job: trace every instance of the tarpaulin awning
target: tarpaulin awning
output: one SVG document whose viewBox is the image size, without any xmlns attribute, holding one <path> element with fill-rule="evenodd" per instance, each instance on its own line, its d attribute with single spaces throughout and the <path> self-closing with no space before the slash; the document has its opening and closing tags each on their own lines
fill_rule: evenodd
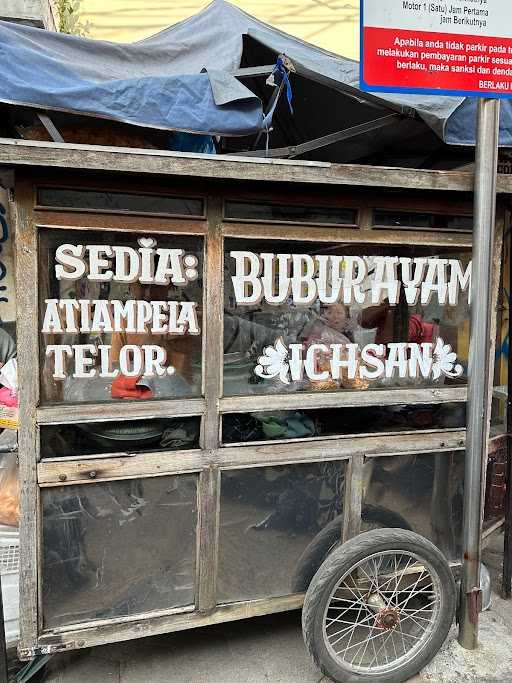
<svg viewBox="0 0 512 683">
<path fill-rule="evenodd" d="M 167 57 L 154 55 L 151 46 L 121 45 L 60 34 L 16 24 L 0 21 L 0 56 L 2 67 L 0 82 L 0 102 L 95 116 L 122 122 L 162 129 L 228 136 L 248 135 L 259 131 L 264 123 L 261 100 L 234 77 L 214 67 L 208 72 L 173 69 Z"/>
<path fill-rule="evenodd" d="M 346 102 L 328 101 L 324 94 L 311 90 L 305 91 L 293 114 L 281 115 L 281 125 L 271 141 L 289 145 L 353 126 L 391 111 L 404 113 L 404 117 L 384 131 L 369 133 L 332 150 L 332 160 L 344 161 L 363 157 L 379 147 L 386 150 L 412 147 L 421 138 L 420 148 L 428 150 L 433 140 L 450 145 L 474 145 L 476 100 L 441 96 L 385 95 L 371 96 L 359 90 L 359 64 L 288 35 L 262 22 L 223 0 L 214 0 L 209 6 L 194 16 L 137 43 L 119 44 L 54 33 L 11 23 L 0 22 L 0 53 L 3 68 L 0 83 L 0 102 L 89 115 L 160 129 L 226 136 L 251 135 L 265 128 L 261 99 L 268 99 L 268 87 L 249 79 L 240 82 L 233 74 L 241 67 L 274 63 L 279 54 L 284 54 L 311 75 L 311 80 L 322 79 L 324 89 L 347 93 Z M 505 100 L 502 104 L 500 146 L 512 147 L 512 102 Z"/>
<path fill-rule="evenodd" d="M 277 55 L 283 53 L 307 69 L 340 85 L 359 90 L 359 62 L 329 52 L 285 33 L 260 21 L 224 0 L 214 0 L 209 6 L 194 16 L 138 43 L 140 47 L 151 48 L 155 59 L 172 62 L 173 68 L 178 70 L 189 69 L 195 71 L 211 66 L 232 73 L 244 63 L 244 35 L 256 41 Z M 383 106 L 390 105 L 396 107 L 411 108 L 443 142 L 452 145 L 475 145 L 476 99 L 439 96 L 380 94 L 372 99 L 376 102 L 381 101 Z M 505 99 L 502 103 L 500 146 L 512 146 L 512 101 Z M 366 94 L 359 91 L 363 101 Z"/>
</svg>

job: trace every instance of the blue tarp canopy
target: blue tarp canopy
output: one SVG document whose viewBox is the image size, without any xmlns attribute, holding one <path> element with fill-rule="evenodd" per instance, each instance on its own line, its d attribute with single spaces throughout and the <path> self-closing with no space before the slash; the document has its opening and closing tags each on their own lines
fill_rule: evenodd
<svg viewBox="0 0 512 683">
<path fill-rule="evenodd" d="M 50 32 L 22 25 L 0 21 L 0 59 L 2 66 L 0 82 L 0 101 L 5 103 L 100 117 L 117 121 L 161 129 L 225 136 L 252 135 L 261 129 L 263 121 L 262 103 L 257 96 L 230 74 L 214 68 L 208 71 L 171 68 L 172 56 L 154 55 L 152 47 L 139 44 L 121 45 Z"/>
<path fill-rule="evenodd" d="M 363 136 L 332 151 L 338 161 L 365 155 L 356 151 L 356 143 L 368 153 L 373 147 L 405 148 L 423 134 L 423 148 L 432 146 L 427 137 L 449 145 L 474 145 L 476 99 L 429 96 L 378 95 L 371 98 L 359 90 L 359 64 L 299 40 L 257 20 L 224 0 L 214 0 L 209 6 L 194 16 L 137 43 L 117 44 L 58 34 L 11 23 L 0 22 L 0 55 L 3 68 L 0 83 L 0 102 L 93 116 L 161 129 L 227 136 L 251 135 L 263 128 L 262 100 L 267 101 L 272 91 L 264 84 L 265 78 L 238 80 L 232 74 L 241 67 L 273 64 L 281 52 L 310 74 L 311 82 L 323 79 L 323 91 L 306 88 L 298 76 L 291 74 L 294 97 L 294 115 L 282 101 L 276 112 L 280 125 L 276 127 L 277 144 L 293 144 L 352 126 L 391 111 L 413 112 L 388 130 Z M 512 102 L 504 99 L 502 108 L 500 146 L 512 147 Z M 325 93 L 329 88 L 339 96 L 345 89 L 344 100 L 326 98 Z"/>
</svg>

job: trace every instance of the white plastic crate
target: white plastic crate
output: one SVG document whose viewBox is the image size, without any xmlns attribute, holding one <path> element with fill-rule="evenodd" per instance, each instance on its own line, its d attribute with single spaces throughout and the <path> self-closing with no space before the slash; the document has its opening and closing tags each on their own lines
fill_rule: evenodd
<svg viewBox="0 0 512 683">
<path fill-rule="evenodd" d="M 7 526 L 0 525 L 0 570 L 2 586 L 2 593 L 4 613 L 4 623 L 6 642 L 8 646 L 14 645 L 19 638 L 19 534 L 17 530 Z"/>
</svg>

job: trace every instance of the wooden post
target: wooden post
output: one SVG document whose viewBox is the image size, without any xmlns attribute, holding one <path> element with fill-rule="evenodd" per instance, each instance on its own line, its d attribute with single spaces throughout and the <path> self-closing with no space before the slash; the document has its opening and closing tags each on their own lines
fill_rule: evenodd
<svg viewBox="0 0 512 683">
<path fill-rule="evenodd" d="M 201 426 L 201 448 L 210 452 L 219 447 L 221 426 L 219 408 L 223 375 L 222 371 L 223 367 L 223 255 L 222 230 L 222 200 L 210 196 L 208 204 L 208 229 L 205 248 L 205 268 L 203 324 L 203 360 L 202 364 L 203 384 L 206 407 Z M 211 464 L 201 471 L 199 482 L 198 590 L 198 609 L 203 612 L 213 610 L 216 605 L 216 586 L 220 492 L 220 470 Z"/>
</svg>

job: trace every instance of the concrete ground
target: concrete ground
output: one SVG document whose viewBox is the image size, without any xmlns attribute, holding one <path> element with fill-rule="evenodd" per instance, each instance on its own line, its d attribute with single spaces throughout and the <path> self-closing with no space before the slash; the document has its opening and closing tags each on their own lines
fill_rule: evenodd
<svg viewBox="0 0 512 683">
<path fill-rule="evenodd" d="M 51 661 L 46 681 L 52 683 L 310 683 L 328 683 L 307 656 L 302 639 L 299 611 L 226 624 L 134 641 L 58 656 Z M 411 683 L 512 683 L 512 602 L 505 602 L 494 593 L 492 608 L 481 616 L 480 638 L 481 646 L 477 652 L 464 651 L 456 642 L 457 628 L 453 628 L 449 638 L 438 655 Z M 500 534 L 486 550 L 484 560 L 491 571 L 495 589 L 497 589 L 502 558 L 502 538 Z"/>
</svg>

